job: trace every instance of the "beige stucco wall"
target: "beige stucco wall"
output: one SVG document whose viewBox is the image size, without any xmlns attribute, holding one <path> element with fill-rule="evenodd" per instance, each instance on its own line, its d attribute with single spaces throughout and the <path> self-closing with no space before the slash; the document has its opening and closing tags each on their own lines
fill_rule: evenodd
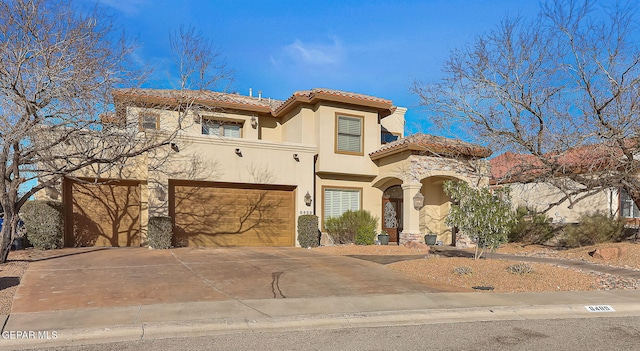
<svg viewBox="0 0 640 351">
<path fill-rule="evenodd" d="M 444 181 L 449 178 L 433 177 L 422 180 L 422 187 L 421 192 L 425 197 L 424 202 L 424 206 L 420 212 L 420 234 L 428 234 L 432 233 L 438 235 L 437 240 L 441 241 L 446 245 L 451 244 L 451 229 L 444 223 L 445 219 L 448 214 L 450 206 L 450 198 L 444 192 L 442 188 Z"/>
<path fill-rule="evenodd" d="M 397 107 L 393 114 L 381 119 L 380 124 L 390 132 L 400 137 L 404 137 L 405 118 L 404 117 L 407 109 L 402 107 Z"/>
<path fill-rule="evenodd" d="M 381 232 L 382 196 L 382 190 L 372 187 L 371 182 L 366 179 L 351 179 L 336 177 L 338 178 L 326 178 L 316 177 L 316 199 L 315 206 L 316 214 L 319 218 L 321 228 L 324 228 L 324 210 L 323 212 L 324 201 L 323 188 L 327 187 L 344 188 L 354 188 L 362 190 L 362 196 L 361 209 L 368 211 L 374 216 L 378 218 L 378 225 L 377 232 Z"/>
<path fill-rule="evenodd" d="M 316 171 L 321 172 L 344 174 L 369 175 L 373 176 L 377 175 L 378 171 L 376 166 L 367 155 L 380 147 L 380 127 L 377 113 L 373 111 L 360 111 L 336 105 L 327 106 L 322 105 L 317 107 L 315 114 L 317 130 L 318 150 L 318 161 L 316 167 Z M 357 155 L 336 153 L 336 115 L 338 114 L 363 117 L 364 123 L 364 130 L 363 134 L 364 140 L 363 155 Z"/>
<path fill-rule="evenodd" d="M 554 223 L 577 223 L 581 214 L 599 211 L 605 213 L 614 215 L 618 214 L 619 201 L 617 191 L 613 190 L 605 190 L 575 203 L 570 209 L 570 202 L 566 201 L 559 205 L 553 207 L 545 213 L 552 219 Z M 514 183 L 507 186 L 511 189 L 512 202 L 514 207 L 523 206 L 535 211 L 542 211 L 548 207 L 548 205 L 561 199 L 562 193 L 558 189 L 547 183 L 534 183 L 530 184 Z"/>
</svg>

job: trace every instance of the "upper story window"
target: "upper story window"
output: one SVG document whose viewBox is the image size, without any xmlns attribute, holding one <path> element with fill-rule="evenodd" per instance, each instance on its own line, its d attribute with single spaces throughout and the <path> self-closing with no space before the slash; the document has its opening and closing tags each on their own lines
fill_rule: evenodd
<svg viewBox="0 0 640 351">
<path fill-rule="evenodd" d="M 620 188 L 620 202 L 621 216 L 625 218 L 640 218 L 640 211 L 632 199 L 624 188 Z"/>
<path fill-rule="evenodd" d="M 141 131 L 148 130 L 155 130 L 159 129 L 160 117 L 159 113 L 149 112 L 143 111 L 138 114 L 139 120 L 139 128 Z"/>
<path fill-rule="evenodd" d="M 344 153 L 362 155 L 363 153 L 363 117 L 340 115 L 336 115 L 336 153 Z"/>
<path fill-rule="evenodd" d="M 382 131 L 381 134 L 381 144 L 385 144 L 396 141 L 398 140 L 398 136 L 393 134 L 390 132 L 386 131 Z"/>
<path fill-rule="evenodd" d="M 242 126 L 241 122 L 228 121 L 220 120 L 216 120 L 204 119 L 202 122 L 202 134 L 207 135 L 213 135 L 234 138 L 239 138 L 242 136 L 241 133 Z"/>
</svg>

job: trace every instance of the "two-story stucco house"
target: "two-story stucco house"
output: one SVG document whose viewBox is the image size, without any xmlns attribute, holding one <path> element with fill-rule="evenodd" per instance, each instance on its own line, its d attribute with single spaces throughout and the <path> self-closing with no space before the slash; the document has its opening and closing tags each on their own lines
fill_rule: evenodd
<svg viewBox="0 0 640 351">
<path fill-rule="evenodd" d="M 404 137 L 405 108 L 397 107 L 390 100 L 359 94 L 327 89 L 297 91 L 284 101 L 236 94 L 146 89 L 115 91 L 114 98 L 120 118 L 136 121 L 141 133 L 161 133 L 180 129 L 171 144 L 160 150 L 130 162 L 130 167 L 117 173 L 90 175 L 101 179 L 99 185 L 66 180 L 61 188 L 66 210 L 65 246 L 144 246 L 148 218 L 152 216 L 170 216 L 174 223 L 174 244 L 180 246 L 297 246 L 297 217 L 302 214 L 315 214 L 319 217 L 321 230 L 327 217 L 340 215 L 347 210 L 367 210 L 380 219 L 378 228 L 391 234 L 391 242 L 422 241 L 424 234 L 435 233 L 444 245 L 456 244 L 456 237 L 443 222 L 449 208 L 449 199 L 442 190 L 442 182 L 447 179 L 460 179 L 478 186 L 489 185 L 485 159 L 491 151 L 479 146 L 441 137 L 419 134 Z M 193 94 L 192 110 L 180 118 L 180 109 L 170 108 L 178 95 Z"/>
</svg>

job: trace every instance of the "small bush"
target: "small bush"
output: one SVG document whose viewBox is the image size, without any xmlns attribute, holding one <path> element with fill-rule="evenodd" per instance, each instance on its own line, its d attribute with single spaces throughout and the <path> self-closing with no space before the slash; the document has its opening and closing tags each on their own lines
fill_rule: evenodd
<svg viewBox="0 0 640 351">
<path fill-rule="evenodd" d="M 298 217 L 298 241 L 302 247 L 317 247 L 319 244 L 318 216 L 314 215 L 302 215 Z"/>
<path fill-rule="evenodd" d="M 516 211 L 516 221 L 514 226 L 509 234 L 509 242 L 518 242 L 530 244 L 543 244 L 550 240 L 555 235 L 555 229 L 547 215 L 543 213 L 536 213 L 530 214 L 530 212 L 525 206 L 519 206 Z"/>
<path fill-rule="evenodd" d="M 371 215 L 368 211 L 362 210 L 357 211 L 346 211 L 341 216 L 328 218 L 325 222 L 324 226 L 327 231 L 333 238 L 336 243 L 342 244 L 353 243 L 370 245 L 374 243 L 375 239 L 375 230 L 377 226 L 378 218 Z"/>
<path fill-rule="evenodd" d="M 522 262 L 519 263 L 515 264 L 514 264 L 507 267 L 508 272 L 512 273 L 513 274 L 519 274 L 519 275 L 535 273 L 533 267 L 526 263 Z"/>
<path fill-rule="evenodd" d="M 63 246 L 64 228 L 64 218 L 63 203 L 54 201 L 35 200 L 26 202 L 21 209 L 21 218 L 23 219 L 26 232 L 27 239 L 35 248 L 44 250 L 60 248 Z"/>
<path fill-rule="evenodd" d="M 621 238 L 624 232 L 624 227 L 625 223 L 623 218 L 610 216 L 601 212 L 581 214 L 578 225 L 572 226 L 567 226 L 564 228 L 565 234 L 563 241 L 564 246 L 575 247 L 593 245 L 606 242 L 617 241 Z"/>
<path fill-rule="evenodd" d="M 357 230 L 354 242 L 358 245 L 371 245 L 375 243 L 376 238 L 377 234 L 376 235 L 377 218 L 376 220 L 365 224 L 357 228 Z"/>
<path fill-rule="evenodd" d="M 148 244 L 151 248 L 158 249 L 166 249 L 170 247 L 172 238 L 173 226 L 171 217 L 161 216 L 151 217 L 150 216 L 148 224 L 148 235 L 147 233 Z"/>
<path fill-rule="evenodd" d="M 455 274 L 462 275 L 471 275 L 473 272 L 472 268 L 468 266 L 462 266 L 460 267 L 455 267 L 453 270 Z"/>
</svg>

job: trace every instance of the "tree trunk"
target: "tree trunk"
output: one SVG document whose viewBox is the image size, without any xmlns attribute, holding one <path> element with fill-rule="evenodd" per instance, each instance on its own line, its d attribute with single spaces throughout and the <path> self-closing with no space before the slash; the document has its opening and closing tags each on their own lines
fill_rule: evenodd
<svg viewBox="0 0 640 351">
<path fill-rule="evenodd" d="M 0 250 L 0 263 L 5 263 L 7 260 L 9 252 L 11 247 L 12 241 L 12 226 L 11 222 L 12 222 L 11 218 L 7 218 L 6 212 L 5 215 L 1 233 L 2 240 L 0 241 L 1 245 Z M 13 217 L 10 214 L 9 217 Z"/>
</svg>

